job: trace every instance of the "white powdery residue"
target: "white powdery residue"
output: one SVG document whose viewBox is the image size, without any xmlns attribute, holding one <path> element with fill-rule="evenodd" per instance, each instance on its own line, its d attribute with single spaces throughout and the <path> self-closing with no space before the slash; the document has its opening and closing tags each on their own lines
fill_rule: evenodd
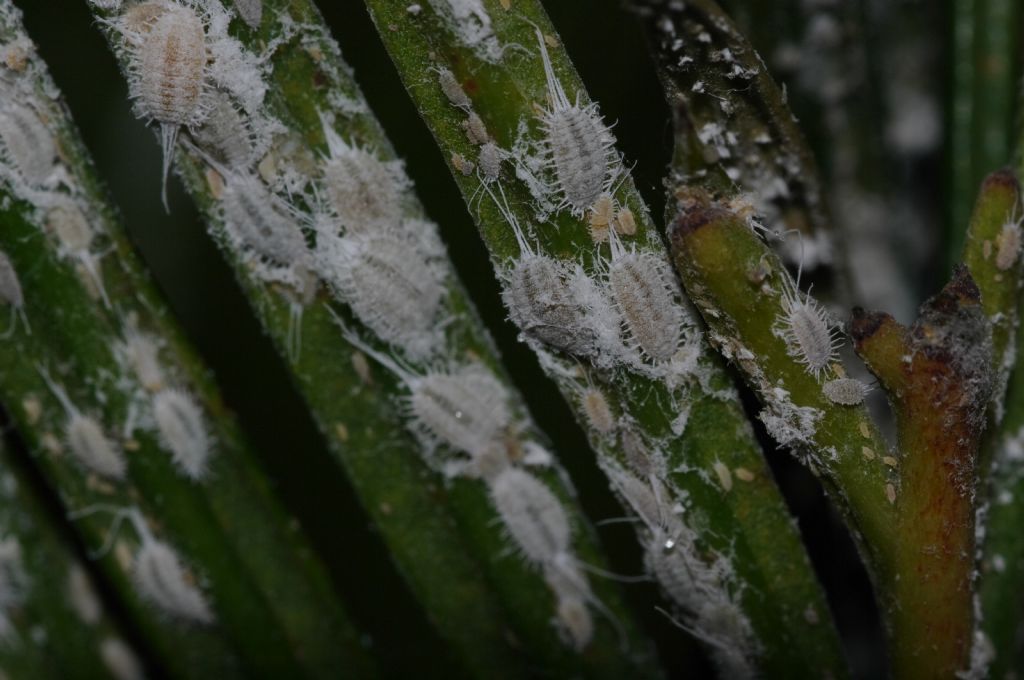
<svg viewBox="0 0 1024 680">
<path fill-rule="evenodd" d="M 1005 464 L 1017 467 L 1024 465 L 1024 425 L 1015 432 L 1005 437 L 997 451 L 997 464 Z"/>
<path fill-rule="evenodd" d="M 982 680 L 989 677 L 988 670 L 991 663 L 995 660 L 997 653 L 995 647 L 982 629 L 978 628 L 974 631 L 970 659 L 970 666 L 966 669 L 955 674 L 961 680 Z M 976 609 L 978 608 L 977 595 L 975 601 Z"/>
<path fill-rule="evenodd" d="M 766 407 L 758 415 L 770 434 L 780 447 L 802 447 L 813 443 L 817 424 L 824 414 L 821 410 L 811 407 L 799 407 L 793 404 L 788 391 L 780 387 L 767 389 L 764 396 Z"/>
<path fill-rule="evenodd" d="M 430 4 L 465 45 L 473 49 L 481 59 L 493 63 L 498 62 L 502 56 L 503 49 L 492 27 L 491 19 L 481 0 L 430 0 Z"/>
</svg>

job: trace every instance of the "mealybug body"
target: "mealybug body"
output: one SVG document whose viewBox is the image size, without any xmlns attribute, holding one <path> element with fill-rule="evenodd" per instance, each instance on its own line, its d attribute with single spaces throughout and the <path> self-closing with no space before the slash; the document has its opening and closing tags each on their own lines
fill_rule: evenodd
<svg viewBox="0 0 1024 680">
<path fill-rule="evenodd" d="M 220 91 L 214 91 L 211 97 L 211 103 L 208 114 L 200 125 L 190 131 L 191 137 L 200 148 L 218 162 L 234 170 L 238 170 L 249 167 L 253 160 L 254 146 L 246 120 L 236 107 L 228 95 Z"/>
<path fill-rule="evenodd" d="M 100 656 L 106 669 L 114 680 L 144 680 L 146 676 L 141 663 L 133 650 L 122 639 L 115 637 L 107 637 L 100 644 Z"/>
<path fill-rule="evenodd" d="M 16 318 L 20 315 L 26 328 L 29 328 L 26 314 L 24 310 L 25 302 L 22 287 L 13 264 L 4 251 L 0 250 L 0 301 L 11 307 L 11 320 L 9 330 L 3 334 L 0 338 L 6 338 L 14 333 Z"/>
<path fill-rule="evenodd" d="M 781 301 L 782 310 L 773 327 L 773 332 L 786 343 L 788 354 L 804 365 L 806 371 L 819 380 L 821 375 L 837 357 L 839 342 L 836 329 L 824 308 L 815 300 L 798 289 L 798 282 L 794 285 L 788 278 L 784 284 Z"/>
<path fill-rule="evenodd" d="M 246 24 L 254 29 L 258 29 L 261 23 L 262 17 L 262 0 L 234 0 L 234 5 L 239 15 Z"/>
<path fill-rule="evenodd" d="M 185 621 L 197 623 L 209 623 L 213 621 L 213 614 L 202 592 L 191 582 L 178 556 L 170 546 L 150 536 L 146 535 L 134 561 L 133 580 L 140 594 L 168 614 Z"/>
<path fill-rule="evenodd" d="M 423 357 L 432 353 L 438 333 L 436 318 L 444 298 L 443 273 L 423 256 L 412 240 L 392 231 L 373 234 L 357 234 L 341 237 L 325 234 L 318 235 L 317 246 L 318 271 L 342 300 L 348 304 L 359 319 L 383 340 L 399 347 L 411 356 Z"/>
<path fill-rule="evenodd" d="M 408 184 L 407 180 L 394 164 L 386 164 L 369 151 L 346 143 L 324 119 L 322 124 L 328 144 L 329 154 L 322 164 L 323 183 L 327 200 L 348 233 L 367 232 L 379 227 L 394 227 L 402 221 L 402 194 Z"/>
<path fill-rule="evenodd" d="M 202 20 L 191 8 L 173 3 L 164 3 L 160 11 L 154 8 L 153 18 L 144 25 L 145 35 L 130 36 L 136 43 L 130 84 L 138 115 L 160 122 L 164 164 L 164 200 L 166 204 L 166 180 L 178 132 L 182 126 L 191 128 L 201 123 L 206 114 L 205 99 L 205 80 L 207 72 L 207 53 L 205 27 Z"/>
<path fill-rule="evenodd" d="M 437 70 L 439 83 L 442 90 L 446 97 L 452 105 L 465 110 L 471 109 L 472 105 L 471 101 L 450 69 L 442 67 Z"/>
<path fill-rule="evenodd" d="M 510 535 L 527 561 L 537 565 L 549 564 L 559 555 L 567 552 L 571 545 L 571 532 L 568 517 L 558 499 L 548 487 L 531 475 L 517 468 L 508 468 L 494 479 L 489 486 L 492 501 Z"/>
<path fill-rule="evenodd" d="M 1003 226 L 996 240 L 996 252 L 995 263 L 998 270 L 1003 271 L 1009 270 L 1016 263 L 1021 247 L 1021 220 L 1016 220 L 1011 217 Z"/>
<path fill-rule="evenodd" d="M 0 139 L 7 159 L 21 178 L 32 186 L 42 185 L 53 172 L 57 153 L 56 143 L 52 134 L 33 108 L 10 100 L 0 111 Z"/>
<path fill-rule="evenodd" d="M 559 208 L 569 207 L 574 215 L 582 217 L 601 195 L 611 188 L 620 171 L 620 160 L 614 148 L 614 138 L 602 119 L 594 102 L 582 108 L 578 102 L 571 103 L 555 74 L 541 31 L 537 27 L 536 32 L 545 72 L 550 108 L 545 110 L 540 117 L 546 152 L 545 162 L 555 176 L 555 188 L 562 198 Z"/>
<path fill-rule="evenodd" d="M 683 309 L 676 300 L 676 289 L 662 259 L 654 253 L 646 252 L 627 251 L 620 242 L 614 230 L 608 230 L 612 254 L 607 273 L 609 288 L 629 337 L 639 350 L 651 360 L 657 362 L 669 361 L 681 344 L 685 318 Z"/>
<path fill-rule="evenodd" d="M 163 389 L 154 396 L 152 403 L 154 415 L 163 445 L 171 452 L 175 465 L 187 476 L 193 479 L 200 479 L 205 475 L 210 451 L 210 443 L 202 412 L 199 406 L 191 395 L 184 391 L 172 389 Z"/>
<path fill-rule="evenodd" d="M 432 372 L 413 381 L 410 400 L 412 412 L 419 422 L 428 428 L 437 437 L 453 448 L 473 456 L 484 453 L 490 444 L 499 440 L 513 420 L 507 405 L 508 393 L 504 386 L 487 370 L 475 365 L 468 365 L 449 373 Z"/>
<path fill-rule="evenodd" d="M 158 356 L 159 350 L 156 340 L 152 337 L 139 331 L 132 324 L 126 333 L 122 348 L 128 364 L 138 381 L 147 391 L 156 392 L 164 387 L 165 380 Z"/>
<path fill-rule="evenodd" d="M 843 405 L 857 405 L 863 402 L 870 389 L 867 385 L 857 379 L 849 378 L 840 378 L 825 382 L 822 386 L 822 391 L 826 398 L 833 403 Z"/>
<path fill-rule="evenodd" d="M 242 244 L 249 247 L 259 255 L 283 266 L 300 265 L 306 262 L 309 256 L 304 235 L 298 225 L 287 213 L 287 209 L 275 195 L 271 193 L 258 177 L 248 174 L 230 174 L 227 180 L 222 196 L 222 206 L 227 230 Z"/>
<path fill-rule="evenodd" d="M 127 465 L 123 453 L 120 448 L 110 441 L 97 421 L 79 411 L 70 400 L 64 389 L 55 383 L 46 373 L 41 371 L 42 376 L 53 393 L 61 403 L 67 416 L 65 434 L 68 445 L 74 457 L 90 471 L 112 479 L 118 480 L 124 477 Z"/>
</svg>

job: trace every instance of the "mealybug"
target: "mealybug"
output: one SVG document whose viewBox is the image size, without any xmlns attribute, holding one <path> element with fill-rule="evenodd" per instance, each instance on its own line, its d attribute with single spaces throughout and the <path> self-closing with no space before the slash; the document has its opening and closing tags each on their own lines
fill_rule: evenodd
<svg viewBox="0 0 1024 680">
<path fill-rule="evenodd" d="M 612 256 L 607 269 L 608 284 L 628 337 L 644 355 L 654 362 L 669 361 L 681 344 L 685 319 L 683 307 L 675 300 L 677 292 L 673 278 L 668 272 L 662 258 L 651 252 L 628 251 L 623 247 L 614 231 L 610 229 L 609 236 Z"/>
<path fill-rule="evenodd" d="M 238 14 L 245 23 L 253 29 L 258 29 L 261 23 L 262 17 L 262 0 L 234 0 L 234 5 Z"/>
<path fill-rule="evenodd" d="M 135 584 L 140 594 L 168 614 L 185 621 L 205 624 L 212 622 L 214 618 L 204 595 L 191 581 L 178 556 L 170 546 L 144 533 L 142 545 L 135 557 L 132 575 Z"/>
<path fill-rule="evenodd" d="M 512 264 L 506 275 L 506 285 L 502 295 L 512 320 L 525 334 L 561 351 L 580 356 L 588 356 L 598 351 L 599 333 L 591 326 L 588 300 L 596 300 L 599 296 L 586 294 L 594 289 L 594 284 L 579 267 L 534 251 L 515 216 L 504 202 L 500 201 L 485 184 L 486 189 L 513 230 L 520 249 L 520 255 Z"/>
<path fill-rule="evenodd" d="M 409 408 L 416 425 L 455 450 L 468 454 L 471 458 L 490 456 L 495 442 L 501 442 L 503 436 L 512 424 L 512 415 L 508 406 L 509 395 L 505 386 L 482 365 L 475 364 L 460 366 L 449 372 L 433 371 L 420 375 L 393 358 L 373 349 L 347 328 L 339 321 L 346 339 L 364 353 L 372 357 L 395 374 L 406 386 L 410 393 Z M 494 461 L 485 461 L 483 467 L 493 467 Z"/>
<path fill-rule="evenodd" d="M 206 114 L 205 95 L 208 56 L 203 21 L 191 8 L 173 3 L 163 3 L 162 11 L 154 11 L 155 17 L 143 26 L 145 34 L 128 38 L 136 42 L 131 69 L 130 89 L 139 116 L 155 120 L 160 123 L 163 154 L 163 198 L 166 206 L 166 182 L 177 136 L 181 126 L 192 128 L 201 123 Z"/>
<path fill-rule="evenodd" d="M 569 207 L 574 215 L 581 217 L 595 203 L 602 193 L 609 191 L 620 172 L 620 159 L 614 148 L 614 138 L 600 116 L 596 102 L 583 107 L 579 106 L 579 93 L 575 103 L 571 103 L 556 76 L 540 28 L 535 28 L 546 77 L 550 108 L 544 110 L 540 117 L 546 151 L 545 163 L 555 176 L 555 188 L 562 198 L 558 208 Z"/>
<path fill-rule="evenodd" d="M 512 539 L 528 562 L 538 565 L 550 564 L 558 555 L 568 552 L 571 545 L 571 531 L 568 517 L 555 494 L 544 484 L 523 470 L 516 468 L 508 468 L 496 477 L 490 484 L 491 499 Z"/>
<path fill-rule="evenodd" d="M 228 231 L 240 244 L 248 247 L 264 258 L 283 266 L 300 265 L 308 260 L 309 254 L 304 236 L 300 228 L 288 214 L 287 208 L 277 196 L 271 193 L 259 178 L 250 174 L 229 174 L 226 178 L 226 184 L 221 198 L 225 224 Z"/>
<path fill-rule="evenodd" d="M 611 435 L 616 429 L 617 423 L 605 396 L 602 391 L 592 386 L 583 390 L 580 399 L 588 422 L 593 429 L 604 435 Z"/>
<path fill-rule="evenodd" d="M 442 90 L 446 97 L 452 105 L 465 110 L 471 109 L 472 105 L 471 101 L 454 75 L 449 69 L 442 67 L 437 69 L 439 83 Z"/>
<path fill-rule="evenodd" d="M 163 388 L 165 380 L 159 360 L 159 347 L 154 337 L 139 331 L 131 321 L 126 332 L 122 348 L 128 364 L 140 384 L 149 392 L 157 392 Z"/>
<path fill-rule="evenodd" d="M 26 330 L 30 332 L 27 317 L 25 311 L 25 302 L 22 288 L 13 264 L 4 251 L 0 250 L 0 301 L 11 307 L 11 319 L 9 329 L 2 335 L 0 339 L 9 337 L 14 333 L 16 321 L 19 315 L 25 326 Z"/>
<path fill-rule="evenodd" d="M 72 608 L 81 620 L 88 625 L 94 625 L 100 621 L 103 611 L 102 605 L 88 575 L 81 565 L 75 562 L 68 571 L 66 589 L 67 587 L 68 601 Z"/>
<path fill-rule="evenodd" d="M 44 184 L 54 170 L 57 148 L 53 135 L 33 108 L 14 101 L 9 101 L 0 110 L 0 138 L 6 157 L 20 177 L 31 185 L 36 186 Z"/>
<path fill-rule="evenodd" d="M 1016 262 L 1021 248 L 1021 223 L 1024 219 L 1015 219 L 1011 216 L 1009 220 L 1005 223 L 996 239 L 996 252 L 995 263 L 998 270 L 1003 271 L 1009 270 Z"/>
<path fill-rule="evenodd" d="M 819 380 L 822 374 L 837 357 L 838 348 L 841 343 L 836 329 L 826 310 L 809 294 L 802 293 L 799 289 L 802 267 L 801 263 L 795 284 L 787 275 L 783 275 L 781 298 L 782 312 L 777 316 L 772 330 L 774 334 L 785 342 L 788 354 L 804 365 L 807 372 Z"/>
<path fill-rule="evenodd" d="M 383 340 L 400 348 L 411 356 L 419 358 L 430 355 L 436 348 L 439 329 L 436 320 L 445 295 L 443 273 L 422 255 L 415 242 L 401 234 L 390 230 L 375 233 L 356 234 L 340 237 L 324 233 L 318 234 L 317 243 L 318 272 L 333 289 L 340 299 L 349 305 L 360 320 Z"/>
<path fill-rule="evenodd" d="M 205 475 L 210 451 L 209 438 L 201 409 L 189 393 L 174 389 L 163 389 L 154 396 L 152 402 L 153 411 L 163 446 L 171 452 L 174 463 L 185 475 L 192 479 L 200 479 Z"/>
<path fill-rule="evenodd" d="M 207 115 L 201 124 L 190 131 L 190 136 L 199 147 L 217 161 L 232 169 L 237 170 L 249 167 L 253 161 L 254 145 L 247 122 L 226 93 L 215 89 L 211 95 L 211 104 Z"/>
<path fill-rule="evenodd" d="M 401 222 L 403 209 L 402 194 L 409 184 L 398 164 L 383 162 L 368 150 L 346 143 L 334 130 L 325 117 L 322 125 L 328 145 L 329 155 L 322 163 L 323 185 L 327 200 L 348 233 L 367 232 L 376 227 L 394 227 Z"/>
<path fill-rule="evenodd" d="M 846 405 L 857 405 L 862 403 L 870 390 L 868 386 L 859 380 L 851 378 L 840 378 L 825 382 L 822 386 L 822 392 L 828 400 L 835 404 Z"/>
<path fill-rule="evenodd" d="M 109 440 L 101 426 L 96 420 L 80 412 L 74 405 L 63 388 L 56 383 L 43 371 L 42 376 L 65 410 L 67 417 L 65 428 L 65 437 L 73 455 L 79 462 L 90 471 L 111 479 L 120 480 L 125 476 L 127 465 L 122 450 Z"/>
<path fill-rule="evenodd" d="M 122 639 L 115 637 L 107 637 L 100 644 L 100 657 L 106 669 L 115 680 L 144 680 L 146 676 L 141 663 L 133 650 Z"/>
</svg>

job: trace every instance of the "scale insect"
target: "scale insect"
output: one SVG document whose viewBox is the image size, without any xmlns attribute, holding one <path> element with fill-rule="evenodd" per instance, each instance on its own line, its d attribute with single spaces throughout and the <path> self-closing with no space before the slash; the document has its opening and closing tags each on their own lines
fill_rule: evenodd
<svg viewBox="0 0 1024 680">
<path fill-rule="evenodd" d="M 40 374 L 64 409 L 67 417 L 65 428 L 65 438 L 74 458 L 86 469 L 109 479 L 120 480 L 125 477 L 127 464 L 122 450 L 111 441 L 104 432 L 102 426 L 93 418 L 80 412 L 71 401 L 65 390 L 52 379 L 45 370 L 39 368 Z"/>
<path fill-rule="evenodd" d="M 206 475 L 208 463 L 211 452 L 210 440 L 204 420 L 202 410 L 190 393 L 177 389 L 163 389 L 156 393 L 152 400 L 152 409 L 163 446 L 171 452 L 174 464 L 184 475 L 194 480 L 200 480 Z"/>
<path fill-rule="evenodd" d="M 163 175 L 162 200 L 167 207 L 166 184 L 177 136 L 182 127 L 192 129 L 202 123 L 208 112 L 208 51 L 204 21 L 192 8 L 172 2 L 145 3 L 150 9 L 140 21 L 138 16 L 131 24 L 122 22 L 121 28 L 131 49 L 129 88 L 139 117 L 160 123 L 163 157 Z"/>
<path fill-rule="evenodd" d="M 545 152 L 544 163 L 554 177 L 554 189 L 561 199 L 557 209 L 569 208 L 574 216 L 582 217 L 603 193 L 609 192 L 621 172 L 621 160 L 614 147 L 616 140 L 601 117 L 596 102 L 580 107 L 578 91 L 575 103 L 570 102 L 560 82 L 555 75 L 542 32 L 534 25 L 546 78 L 549 107 L 543 110 L 540 117 Z"/>
</svg>

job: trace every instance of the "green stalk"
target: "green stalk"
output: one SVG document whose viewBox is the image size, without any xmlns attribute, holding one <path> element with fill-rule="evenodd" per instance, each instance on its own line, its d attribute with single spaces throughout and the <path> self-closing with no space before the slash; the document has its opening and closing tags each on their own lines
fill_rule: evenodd
<svg viewBox="0 0 1024 680">
<path fill-rule="evenodd" d="M 99 567 L 115 589 L 140 633 L 172 676 L 328 675 L 342 668 L 356 676 L 372 675 L 372 669 L 325 573 L 291 518 L 270 493 L 268 483 L 203 366 L 186 343 L 144 274 L 121 225 L 105 200 L 90 161 L 56 89 L 20 24 L 20 13 L 6 0 L 0 3 L 1 37 L 8 49 L 3 79 L 9 100 L 27 107 L 30 133 L 18 129 L 29 145 L 18 153 L 8 146 L 3 172 L 0 244 L 21 283 L 24 320 L 0 346 L 0 398 L 8 407 L 37 464 L 76 520 L 75 526 L 91 549 L 112 545 L 98 555 Z M 138 549 L 152 539 L 172 548 L 207 606 L 209 616 L 174 618 L 136 586 Z M 171 389 L 186 391 L 200 411 L 211 455 L 202 475 L 186 476 L 155 426 L 154 403 Z M 124 469 L 86 465 L 67 431 L 72 408 L 94 421 L 125 462 Z M 130 360 L 124 344 L 136 333 L 145 336 L 154 353 L 145 376 Z M 83 232 L 74 230 L 71 215 L 81 216 Z M 137 522 L 114 522 L 127 513 Z"/>
<path fill-rule="evenodd" d="M 947 258 L 959 257 L 964 241 L 962 226 L 968 222 L 975 189 L 986 174 L 1010 162 L 1014 147 L 1013 126 L 1021 66 L 1021 24 L 1024 19 L 1020 4 L 1012 0 L 955 0 L 952 11 L 952 27 L 953 37 L 950 140 L 948 159 L 950 178 L 950 202 L 947 233 Z"/>
<path fill-rule="evenodd" d="M 640 537 L 655 573 L 660 560 L 677 560 L 659 574 L 682 625 L 704 642 L 724 674 L 798 675 L 826 670 L 837 676 L 845 674 L 825 605 L 798 538 L 725 373 L 689 321 L 683 350 L 667 362 L 650 362 L 616 344 L 595 354 L 587 348 L 589 322 L 601 333 L 620 322 L 601 313 L 601 299 L 591 299 L 582 315 L 584 328 L 554 324 L 553 335 L 545 324 L 524 322 L 523 335 L 572 408 L 617 491 L 641 519 Z M 416 12 L 398 0 L 367 0 L 372 17 L 412 97 L 446 159 L 489 250 L 514 316 L 530 313 L 530 300 L 560 294 L 556 289 L 532 289 L 515 284 L 517 261 L 527 248 L 561 266 L 579 267 L 576 280 L 585 275 L 606 296 L 609 238 L 621 239 L 622 248 L 641 254 L 652 267 L 667 265 L 666 251 L 647 210 L 624 169 L 612 193 L 572 213 L 555 207 L 559 200 L 540 188 L 546 171 L 534 163 L 542 136 L 538 113 L 553 106 L 538 39 L 549 53 L 553 75 L 564 88 L 568 102 L 582 108 L 591 103 L 538 2 L 484 2 L 466 17 L 442 0 L 421 4 Z M 437 75 L 449 71 L 469 101 L 448 96 Z M 636 225 L 635 235 L 627 225 L 617 237 L 608 231 L 627 208 Z M 707 617 L 713 612 L 731 623 L 715 630 Z M 583 165 L 600 170 L 608 158 L 590 158 Z M 485 134 L 468 137 L 465 129 L 477 121 Z M 669 316 L 680 302 L 674 296 L 662 308 Z M 657 511 L 643 502 L 653 495 L 661 499 Z M 720 578 L 720 569 L 731 570 L 733 577 Z M 670 527 L 676 541 L 664 541 Z"/>
<path fill-rule="evenodd" d="M 992 384 L 991 333 L 977 287 L 964 267 L 944 290 L 922 306 L 919 319 L 908 329 L 899 325 L 889 315 L 855 310 L 851 332 L 859 353 L 889 393 L 897 419 L 898 451 L 891 452 L 859 400 L 830 392 L 845 375 L 831 344 L 821 346 L 828 326 L 815 301 L 800 291 L 779 260 L 739 216 L 698 197 L 680 205 L 680 216 L 671 230 L 676 265 L 691 296 L 703 313 L 722 352 L 732 358 L 767 407 L 761 417 L 780 444 L 791 448 L 821 477 L 859 543 L 877 591 L 888 636 L 895 678 L 947 677 L 968 667 L 973 633 L 972 573 L 974 564 L 976 459 Z"/>
<path fill-rule="evenodd" d="M 473 456 L 489 454 L 528 473 L 558 498 L 558 508 L 572 527 L 572 546 L 565 556 L 572 567 L 603 566 L 593 535 L 520 399 L 500 367 L 500 360 L 444 253 L 438 251 L 436 227 L 426 217 L 384 134 L 311 2 L 265 2 L 262 23 L 253 31 L 233 19 L 230 36 L 207 31 L 208 46 L 231 46 L 251 69 L 221 82 L 247 129 L 269 147 L 260 149 L 255 168 L 224 161 L 214 165 L 192 145 L 180 144 L 175 164 L 265 329 L 276 344 L 338 463 L 344 468 L 415 596 L 470 675 L 520 677 L 537 665 L 563 675 L 623 676 L 639 672 L 656 675 L 646 643 L 640 638 L 616 586 L 596 577 L 583 577 L 579 599 L 585 600 L 586 621 L 559 612 L 564 599 L 546 579 L 555 567 L 531 564 L 518 553 Z M 460 367 L 474 368 L 500 384 L 502 406 L 512 413 L 491 451 L 460 451 L 414 416 L 410 377 Z M 363 290 L 343 291 L 333 279 L 356 265 L 321 248 L 342 234 L 343 210 L 355 210 L 378 191 L 385 198 L 382 210 L 394 211 L 387 224 L 344 223 L 344 236 L 370 231 L 391 238 L 406 228 L 417 246 L 407 259 L 412 272 L 419 256 L 425 259 L 428 271 L 441 271 L 437 281 L 416 280 L 400 287 L 403 265 L 393 266 L 390 281 L 360 280 Z M 278 261 L 286 253 L 254 254 L 253 244 L 229 235 L 246 225 L 224 212 L 224 190 L 237 172 L 251 172 L 256 188 L 269 188 L 296 218 L 285 226 L 306 229 L 318 251 L 298 253 L 309 268 Z M 443 290 L 426 351 L 414 352 L 382 333 L 376 338 L 368 312 L 351 311 L 359 296 L 398 295 L 413 298 L 435 282 Z M 340 143 L 361 149 L 391 166 L 350 204 L 328 208 L 336 184 L 322 173 L 324 158 Z M 235 82 L 254 75 L 267 90 L 265 96 L 248 100 L 230 91 Z M 131 71 L 132 52 L 114 27 L 104 31 L 124 69 Z M 454 403 L 449 416 L 459 420 L 474 404 Z M 209 11 L 223 19 L 227 8 L 210 2 Z M 118 13 L 92 8 L 99 17 L 114 21 Z M 301 348 L 294 347 L 294 329 L 301 329 Z"/>
</svg>

